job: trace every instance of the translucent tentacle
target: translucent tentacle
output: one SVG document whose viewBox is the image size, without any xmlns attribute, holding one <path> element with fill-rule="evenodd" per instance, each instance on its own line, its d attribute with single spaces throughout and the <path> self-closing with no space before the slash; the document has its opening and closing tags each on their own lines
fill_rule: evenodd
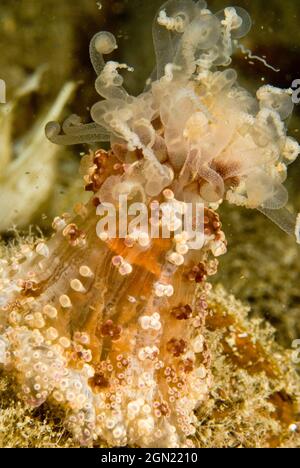
<svg viewBox="0 0 300 468">
<path fill-rule="evenodd" d="M 258 210 L 272 221 L 281 229 L 288 234 L 292 236 L 296 236 L 297 242 L 300 243 L 299 234 L 299 228 L 297 231 L 297 219 L 296 215 L 291 213 L 287 208 L 283 208 L 276 210 L 271 210 L 263 207 L 259 207 Z"/>
<path fill-rule="evenodd" d="M 94 69 L 97 75 L 101 75 L 100 74 L 104 68 L 105 64 L 104 60 L 103 55 L 109 54 L 114 51 L 117 47 L 116 39 L 111 33 L 103 31 L 95 34 L 90 43 L 90 50 L 89 48 L 90 55 L 90 59 L 92 63 Z"/>
<path fill-rule="evenodd" d="M 128 94 L 121 84 L 123 84 L 123 80 L 122 76 L 118 73 L 118 69 L 126 69 L 133 72 L 133 69 L 124 64 L 119 64 L 116 62 L 110 62 L 105 65 L 103 70 L 96 80 L 95 85 L 96 90 L 100 96 L 108 100 L 111 99 L 115 99 L 126 100 Z"/>
<path fill-rule="evenodd" d="M 271 210 L 277 210 L 284 207 L 287 204 L 288 200 L 288 193 L 285 187 L 281 185 L 277 184 L 275 184 L 273 189 L 274 191 L 272 197 L 271 197 L 263 203 L 264 208 Z"/>
<path fill-rule="evenodd" d="M 200 55 L 199 51 L 207 50 L 213 48 L 217 43 L 221 35 L 221 25 L 217 18 L 213 15 L 206 14 L 195 18 L 187 27 L 182 38 L 175 60 L 175 65 L 180 67 L 185 76 L 189 77 L 195 71 L 198 58 L 199 60 Z"/>
<path fill-rule="evenodd" d="M 67 135 L 60 135 L 61 130 L 61 126 L 56 122 L 49 122 L 45 128 L 45 132 L 46 136 L 52 143 L 62 145 L 69 145 L 89 143 L 105 141 L 109 141 L 110 137 L 109 133 L 102 129 L 103 128 L 95 124 L 83 125 L 83 129 L 71 129 L 75 131 L 74 132 L 69 129 Z"/>
<path fill-rule="evenodd" d="M 62 127 L 63 131 L 67 135 L 72 135 L 79 136 L 88 135 L 96 133 L 100 135 L 109 139 L 109 133 L 102 127 L 96 123 L 82 124 L 80 117 L 76 115 L 70 115 L 64 122 Z M 106 141 L 101 139 L 100 141 Z"/>
<path fill-rule="evenodd" d="M 221 176 L 215 171 L 211 168 L 207 166 L 201 166 L 198 171 L 198 175 L 207 182 L 210 186 L 210 191 L 202 189 L 201 194 L 202 195 L 206 194 L 205 199 L 208 197 L 208 201 L 217 201 L 223 198 L 225 190 L 224 182 Z"/>
<path fill-rule="evenodd" d="M 197 6 L 192 0 L 168 0 L 160 9 L 153 23 L 153 38 L 157 63 L 157 78 L 160 79 L 165 73 L 165 69 L 166 65 L 173 62 L 179 42 L 182 36 L 182 31 L 180 30 L 179 21 L 177 31 L 175 25 L 176 18 L 181 19 L 184 23 L 188 24 L 194 16 Z M 162 18 L 166 19 L 163 22 Z M 173 19 L 173 25 L 171 23 Z"/>
</svg>

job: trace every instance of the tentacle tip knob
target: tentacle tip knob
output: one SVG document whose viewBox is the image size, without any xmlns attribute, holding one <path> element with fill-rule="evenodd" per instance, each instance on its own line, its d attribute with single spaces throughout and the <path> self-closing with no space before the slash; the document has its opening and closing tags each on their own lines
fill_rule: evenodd
<svg viewBox="0 0 300 468">
<path fill-rule="evenodd" d="M 107 55 L 108 54 L 112 53 L 114 50 L 118 48 L 118 46 L 115 38 L 113 34 L 109 33 L 110 32 L 103 31 L 98 34 L 95 40 L 95 48 L 98 53 Z"/>
<path fill-rule="evenodd" d="M 60 131 L 60 126 L 57 122 L 53 121 L 52 121 L 48 123 L 47 124 L 45 128 L 45 134 L 47 138 L 51 141 L 54 137 L 58 135 Z"/>
</svg>

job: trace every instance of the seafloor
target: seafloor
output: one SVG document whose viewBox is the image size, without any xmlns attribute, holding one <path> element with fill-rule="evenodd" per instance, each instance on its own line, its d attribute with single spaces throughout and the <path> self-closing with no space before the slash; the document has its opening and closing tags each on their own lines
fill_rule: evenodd
<svg viewBox="0 0 300 468">
<path fill-rule="evenodd" d="M 154 63 L 151 38 L 151 21 L 162 0 L 102 0 L 102 9 L 96 0 L 42 0 L 2 0 L 0 7 L 0 78 L 6 80 L 8 99 L 13 101 L 16 93 L 26 78 L 42 65 L 47 65 L 38 88 L 17 103 L 13 118 L 12 137 L 1 142 L 0 151 L 4 151 L 3 144 L 11 145 L 30 129 L 42 111 L 49 106 L 67 81 L 79 82 L 75 95 L 69 102 L 66 114 L 77 113 L 88 118 L 87 103 L 95 102 L 94 79 L 87 52 L 90 38 L 100 29 L 109 30 L 117 36 L 119 45 L 117 57 L 135 67 L 136 72 L 128 77 L 130 92 L 140 91 Z M 216 288 L 211 299 L 212 309 L 218 304 L 237 314 L 245 327 L 250 330 L 273 356 L 280 352 L 276 343 L 289 350 L 294 339 L 300 339 L 300 291 L 299 286 L 300 264 L 299 246 L 290 238 L 257 212 L 226 206 L 221 211 L 223 225 L 229 244 L 228 253 L 221 260 L 219 272 L 214 281 Z M 225 353 L 219 351 L 222 334 L 226 335 L 226 323 L 222 327 L 212 324 L 208 333 L 216 351 L 215 372 L 217 396 L 212 396 L 205 414 L 199 414 L 201 425 L 198 442 L 201 447 L 299 446 L 299 438 L 269 439 L 266 435 L 272 424 L 277 425 L 276 417 L 267 417 L 267 386 L 270 385 L 267 366 L 252 372 L 245 363 L 227 362 L 220 365 Z M 247 60 L 242 54 L 236 57 L 234 65 L 239 71 L 240 79 L 253 90 L 263 81 L 282 87 L 289 87 L 294 79 L 299 78 L 300 40 L 300 5 L 298 0 L 270 0 L 266 3 L 260 0 L 236 0 L 237 4 L 247 9 L 253 18 L 253 30 L 244 42 L 254 55 L 266 56 L 268 62 L 281 70 L 278 74 L 257 61 Z M 34 411 L 26 407 L 15 398 L 13 383 L 3 374 L 0 378 L 0 447 L 61 447 L 73 446 L 74 442 L 61 426 L 59 416 L 46 407 Z M 69 209 L 80 195 L 80 179 L 77 175 L 80 155 L 87 147 L 60 150 L 55 156 L 55 180 L 35 210 L 18 213 L 14 221 L 17 228 L 8 225 L 2 233 L 1 255 L 5 255 L 8 244 L 31 232 L 42 232 L 47 235 L 53 217 Z M 300 390 L 287 355 L 281 358 L 281 378 L 278 393 L 279 402 L 273 402 L 287 425 L 292 423 L 290 402 L 285 399 L 280 389 L 296 386 L 292 391 L 299 396 Z M 290 168 L 288 183 L 291 210 L 300 211 L 299 181 L 300 177 L 300 160 Z M 289 124 L 291 135 L 297 137 L 300 126 L 300 104 Z M 9 183 L 6 171 L 0 171 L 0 219 L 5 189 Z M 210 0 L 209 6 L 214 12 L 231 3 L 226 0 Z M 258 323 L 271 324 L 275 330 L 275 342 L 271 344 L 270 331 Z M 233 371 L 235 383 L 229 382 L 229 376 Z M 232 293 L 245 307 L 231 298 Z M 248 305 L 252 309 L 246 319 Z M 2 125 L 0 132 L 6 131 Z"/>
</svg>

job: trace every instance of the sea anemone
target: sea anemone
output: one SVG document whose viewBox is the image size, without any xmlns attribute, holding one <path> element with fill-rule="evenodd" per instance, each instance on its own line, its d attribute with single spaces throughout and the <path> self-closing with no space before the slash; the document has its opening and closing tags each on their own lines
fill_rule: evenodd
<svg viewBox="0 0 300 468">
<path fill-rule="evenodd" d="M 285 120 L 292 110 L 290 91 L 283 91 L 267 86 L 260 89 L 255 98 L 237 84 L 237 73 L 229 67 L 238 39 L 249 31 L 251 24 L 250 16 L 240 8 L 230 8 L 213 15 L 202 1 L 195 3 L 191 0 L 171 0 L 162 7 L 155 18 L 153 32 L 157 61 L 157 66 L 143 93 L 134 98 L 126 92 L 119 70 L 129 68 L 124 63 L 104 62 L 103 54 L 110 54 L 116 47 L 116 40 L 110 33 L 101 32 L 92 39 L 90 49 L 91 60 L 97 74 L 96 89 L 104 99 L 94 105 L 91 111 L 93 123 L 82 125 L 78 116 L 71 116 L 63 125 L 64 135 L 60 135 L 60 125 L 52 122 L 47 125 L 46 134 L 53 143 L 64 144 L 110 141 L 111 150 L 91 152 L 82 159 L 82 170 L 86 191 L 93 193 L 88 205 L 76 205 L 76 217 L 66 214 L 54 220 L 53 227 L 56 232 L 48 242 L 40 242 L 21 257 L 16 256 L 2 270 L 0 297 L 0 360 L 6 369 L 13 369 L 20 385 L 20 394 L 34 407 L 48 401 L 65 409 L 67 426 L 82 445 L 101 439 L 112 446 L 135 445 L 146 447 L 193 447 L 197 424 L 195 412 L 208 398 L 212 383 L 212 354 L 205 337 L 206 320 L 209 313 L 208 298 L 211 288 L 207 279 L 217 272 L 218 262 L 216 258 L 226 252 L 226 239 L 216 210 L 223 200 L 262 211 L 295 236 L 295 220 L 285 209 L 287 194 L 283 186 L 287 164 L 295 160 L 299 153 L 299 143 L 286 136 Z M 122 236 L 120 222 L 113 237 L 108 227 L 113 218 L 122 218 L 121 197 L 129 201 L 129 219 L 132 228 Z M 150 216 L 144 230 L 134 218 L 136 203 L 143 204 Z M 193 232 L 185 230 L 178 212 L 185 214 L 191 204 L 195 209 L 192 219 Z M 148 233 L 152 225 L 168 235 L 155 237 Z M 201 243 L 194 242 L 200 232 Z M 163 216 L 158 210 L 163 203 Z"/>
<path fill-rule="evenodd" d="M 219 202 L 225 199 L 231 203 L 258 209 L 290 234 L 294 235 L 296 220 L 286 209 L 288 194 L 283 185 L 287 175 L 287 166 L 295 160 L 300 152 L 298 141 L 287 136 L 285 122 L 293 110 L 292 89 L 284 90 L 267 85 L 260 88 L 255 98 L 238 84 L 236 71 L 230 67 L 234 50 L 239 46 L 238 39 L 247 34 L 251 26 L 251 20 L 247 12 L 241 8 L 228 8 L 213 15 L 206 7 L 206 3 L 189 0 L 173 0 L 163 5 L 154 21 L 153 33 L 157 64 L 144 92 L 135 98 L 126 92 L 119 70 L 130 68 L 126 65 L 111 61 L 105 63 L 102 55 L 111 53 L 116 47 L 116 40 L 112 34 L 105 32 L 97 33 L 91 41 L 90 52 L 91 60 L 97 74 L 96 89 L 103 99 L 92 107 L 91 113 L 94 123 L 85 125 L 80 124 L 80 118 L 73 115 L 63 125 L 64 135 L 59 135 L 60 127 L 58 123 L 49 123 L 45 132 L 52 142 L 63 144 L 110 141 L 112 149 L 117 149 L 121 162 L 131 161 L 131 153 L 138 149 L 144 157 L 139 164 L 140 181 L 144 186 L 145 196 L 157 196 L 166 187 L 172 187 L 177 199 L 188 200 L 198 200 L 207 204 Z"/>
</svg>

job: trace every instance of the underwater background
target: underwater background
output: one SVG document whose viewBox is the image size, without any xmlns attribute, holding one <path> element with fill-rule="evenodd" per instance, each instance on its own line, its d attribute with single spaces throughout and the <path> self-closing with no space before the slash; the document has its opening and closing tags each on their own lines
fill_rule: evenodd
<svg viewBox="0 0 300 468">
<path fill-rule="evenodd" d="M 12 104 L 12 108 L 0 107 L 0 210 L 1 248 L 3 253 L 11 242 L 17 242 L 20 237 L 30 235 L 48 236 L 53 218 L 70 209 L 78 200 L 85 201 L 79 169 L 80 155 L 87 151 L 87 145 L 51 150 L 39 143 L 33 148 L 36 160 L 50 151 L 43 164 L 43 176 L 32 179 L 28 168 L 15 164 L 16 155 L 39 130 L 35 125 L 51 109 L 61 92 L 66 92 L 55 116 L 61 120 L 71 113 L 82 115 L 87 122 L 90 114 L 86 103 L 95 103 L 97 95 L 94 86 L 94 73 L 87 53 L 90 39 L 98 30 L 108 30 L 116 36 L 119 46 L 113 57 L 134 67 L 135 73 L 125 75 L 128 91 L 135 95 L 141 91 L 154 66 L 154 58 L 151 30 L 153 18 L 162 0 L 76 0 L 0 0 L 0 77 L 7 85 L 7 102 Z M 290 350 L 293 340 L 300 338 L 300 251 L 293 238 L 289 237 L 257 211 L 224 205 L 220 210 L 223 226 L 228 242 L 228 253 L 220 259 L 219 271 L 212 282 L 222 285 L 227 292 L 251 307 L 251 316 L 267 319 L 276 330 L 276 341 Z M 253 92 L 264 83 L 288 89 L 295 79 L 300 79 L 300 4 L 298 0 L 235 0 L 234 5 L 243 7 L 250 13 L 253 23 L 251 32 L 241 42 L 255 55 L 265 58 L 267 62 L 280 71 L 276 72 L 259 61 L 250 59 L 241 53 L 235 54 L 233 64 L 238 72 L 241 83 Z M 0 383 L 0 446 L 32 446 L 34 438 L 39 437 L 41 446 L 72 446 L 73 442 L 60 426 L 59 415 L 48 414 L 47 407 L 32 412 L 11 396 L 11 383 L 2 376 Z M 292 211 L 300 212 L 300 159 L 289 168 L 287 187 L 290 195 L 289 206 Z M 17 176 L 23 178 L 22 189 L 28 200 L 26 205 L 15 206 L 10 196 L 12 171 L 19 171 Z M 295 108 L 289 123 L 289 134 L 300 141 L 300 103 Z M 233 3 L 226 0 L 209 0 L 208 6 L 214 12 Z M 66 90 L 66 84 L 71 82 L 70 88 Z"/>
</svg>

